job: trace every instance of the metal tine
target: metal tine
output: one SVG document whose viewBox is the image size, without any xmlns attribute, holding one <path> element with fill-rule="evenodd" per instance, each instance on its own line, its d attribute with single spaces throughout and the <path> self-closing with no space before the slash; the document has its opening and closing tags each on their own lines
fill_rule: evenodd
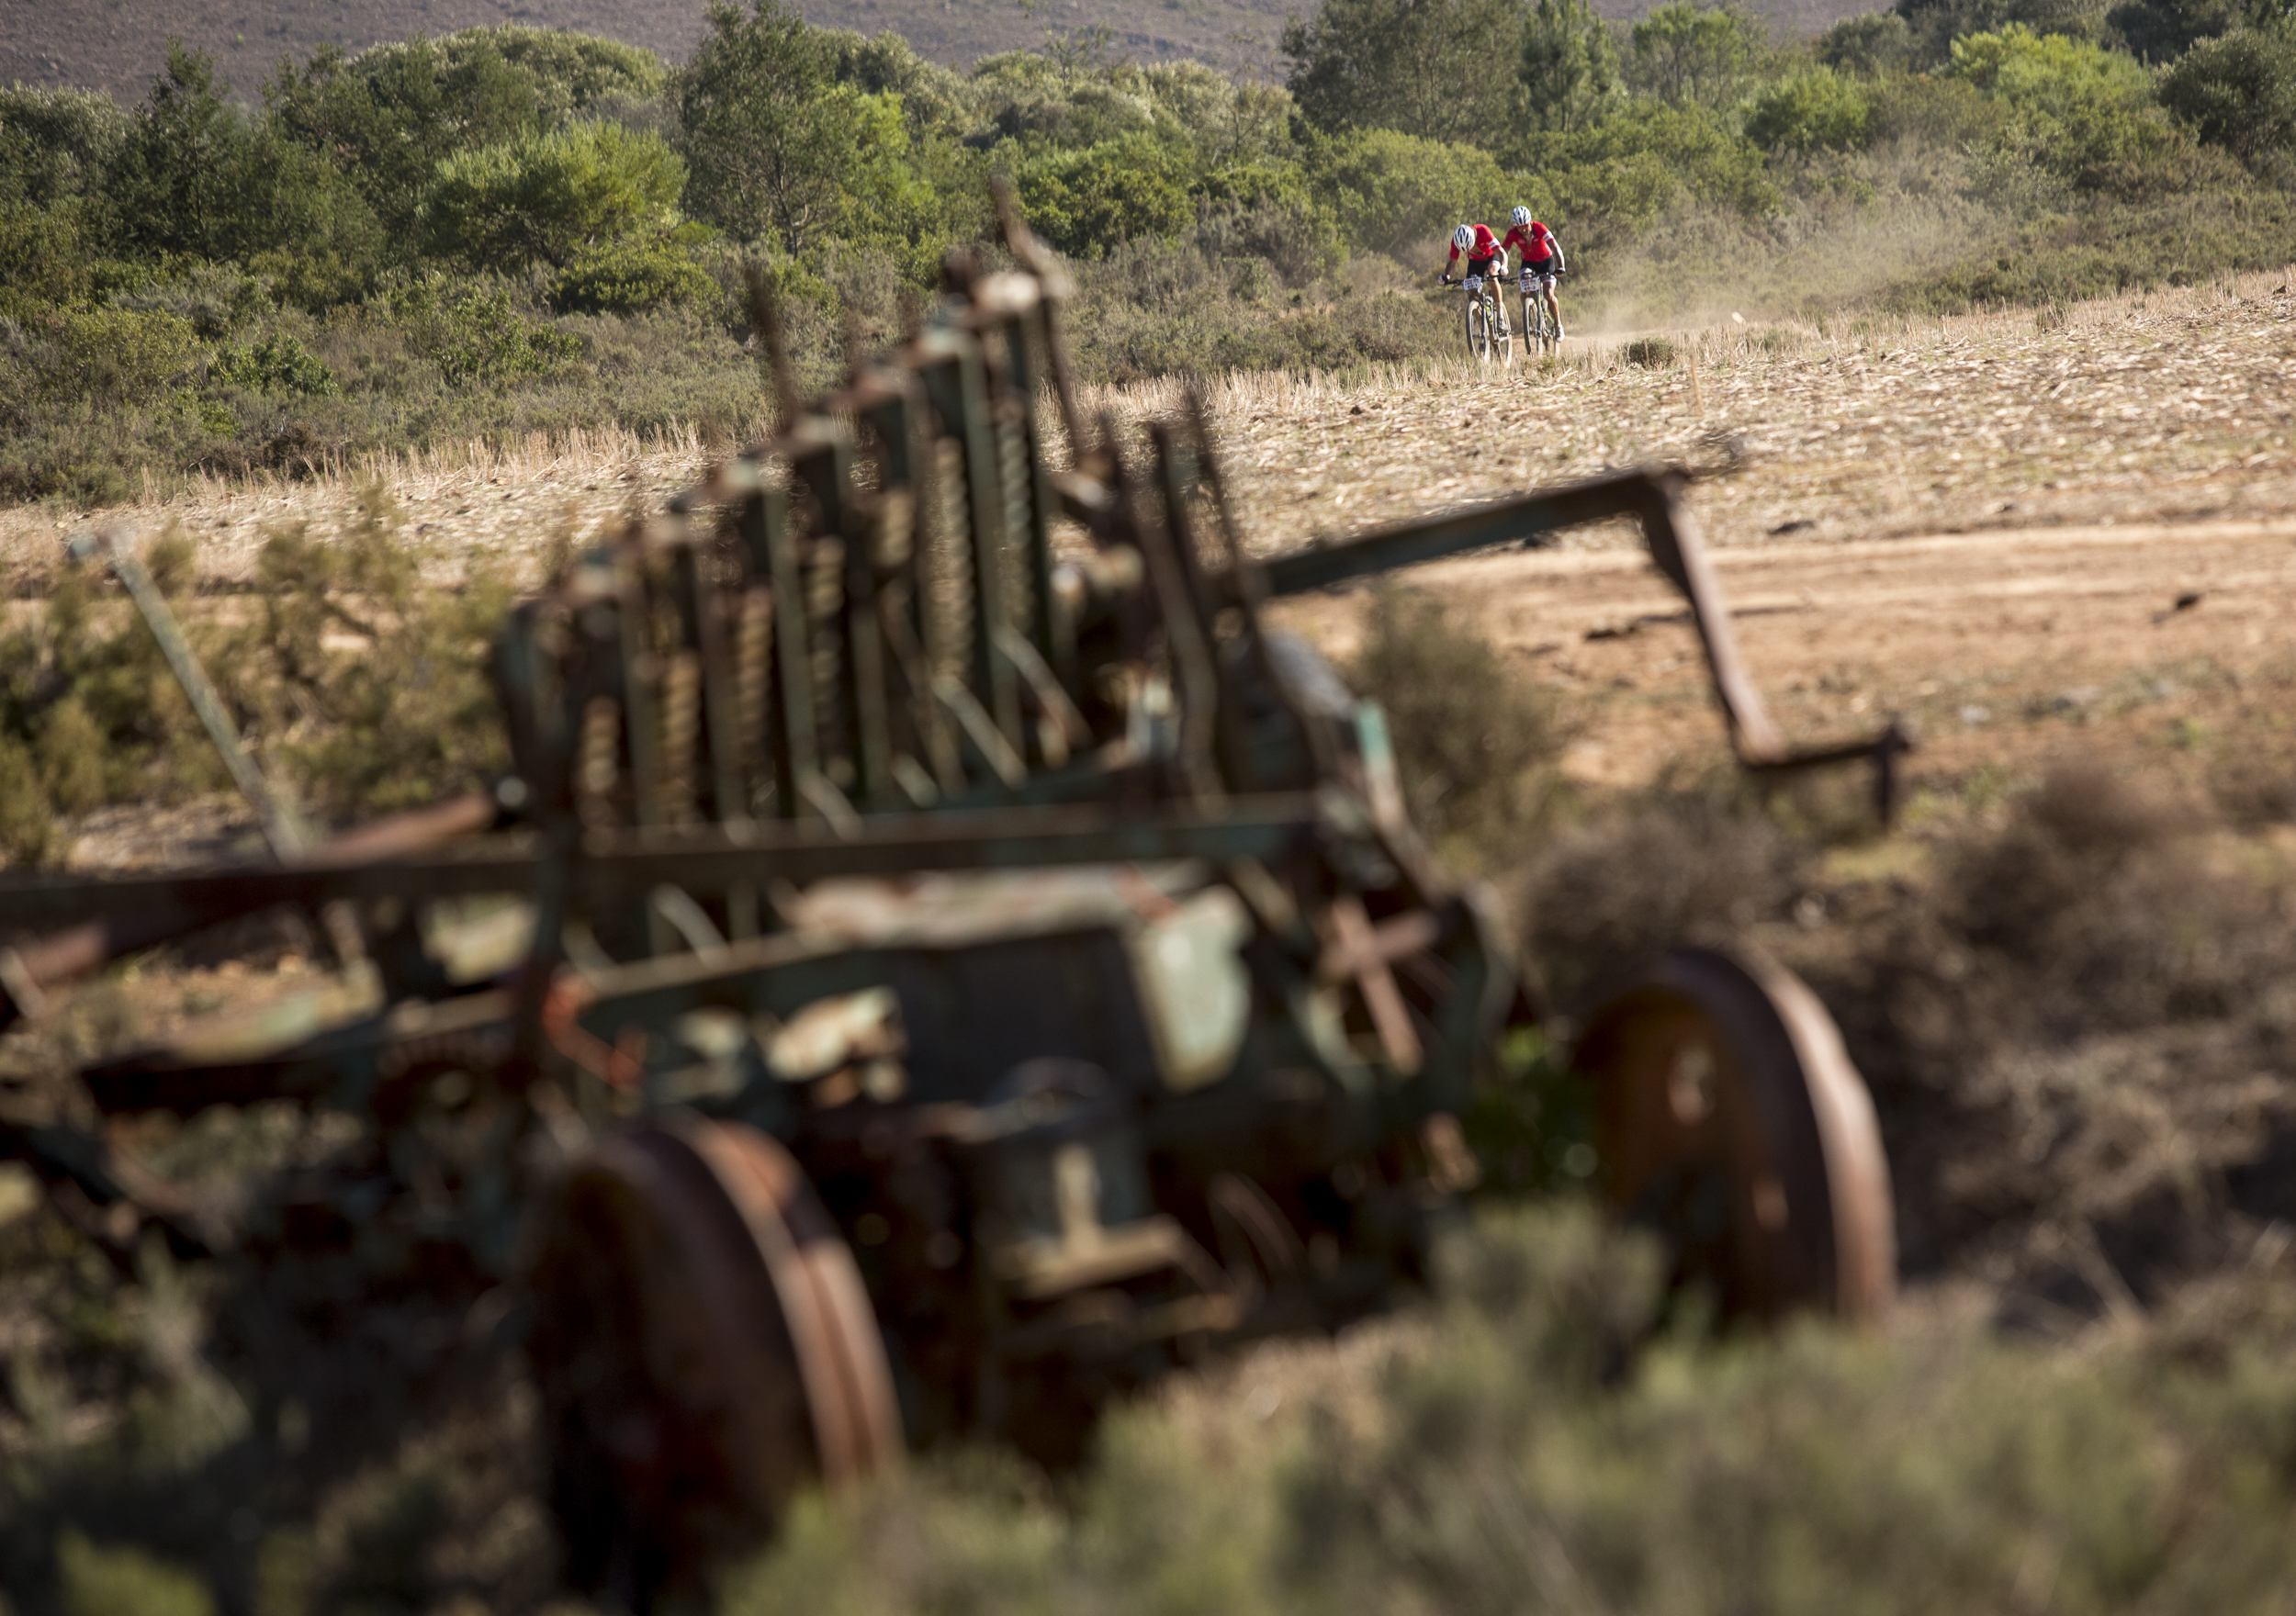
<svg viewBox="0 0 2296 1616">
<path fill-rule="evenodd" d="M 734 600 L 712 576 L 711 557 L 691 533 L 678 552 L 678 567 L 689 628 L 701 661 L 714 817 L 725 825 L 747 824 L 749 813 L 742 740 L 738 680 L 726 641 L 725 613 Z"/>
<path fill-rule="evenodd" d="M 743 505 L 739 522 L 755 575 L 767 580 L 773 610 L 774 685 L 779 700 L 771 717 L 771 747 L 777 779 L 776 807 L 782 817 L 797 818 L 805 800 L 804 782 L 818 772 L 811 684 L 810 643 L 803 588 L 793 551 L 787 491 L 776 487 L 762 488 Z"/>
<path fill-rule="evenodd" d="M 1276 666 L 1268 645 L 1264 620 L 1266 588 L 1263 569 L 1247 553 L 1231 502 L 1201 389 L 1191 382 L 1184 396 L 1196 459 L 1220 529 L 1244 632 L 1245 655 L 1251 659 L 1255 672 L 1290 719 L 1306 749 L 1312 779 L 1331 779 L 1336 765 L 1329 735 L 1304 711 L 1293 689 Z M 1287 782 L 1250 780 L 1254 788 Z"/>
<path fill-rule="evenodd" d="M 1208 727 L 1217 710 L 1217 682 L 1199 616 L 1180 567 L 1171 532 L 1160 522 L 1145 521 L 1112 414 L 1102 413 L 1101 436 L 1107 451 L 1120 528 L 1136 537 L 1154 595 L 1171 663 L 1180 716 L 1178 769 L 1182 788 L 1200 797 L 1216 798 L 1221 794 L 1217 773 L 1210 764 Z M 1165 441 L 1160 435 L 1155 443 L 1160 458 L 1165 458 Z"/>
<path fill-rule="evenodd" d="M 1072 465 L 1082 466 L 1086 459 L 1084 426 L 1066 352 L 1060 339 L 1057 309 L 1074 292 L 1073 281 L 1052 253 L 1032 234 L 1019 210 L 1010 179 L 1001 174 L 992 179 L 992 193 L 1001 234 L 1009 252 L 1039 283 L 1047 372 L 1068 441 Z"/>
<path fill-rule="evenodd" d="M 973 628 L 968 683 L 1007 744 L 1019 747 L 1024 742 L 1016 677 L 996 642 L 996 629 L 1007 621 L 1003 565 L 1005 504 L 983 352 L 979 341 L 968 332 L 951 331 L 944 398 L 936 401 L 945 425 L 961 448 L 971 538 L 970 556 L 973 589 Z"/>
<path fill-rule="evenodd" d="M 1149 432 L 1156 452 L 1165 522 L 1176 573 L 1184 586 L 1204 656 L 1214 703 L 1208 728 L 1228 781 L 1240 789 L 1250 783 L 1251 748 L 1240 705 L 1233 700 L 1218 650 L 1217 605 L 1199 553 L 1191 504 L 1195 488 L 1193 458 L 1183 434 L 1168 421 L 1152 424 Z"/>
<path fill-rule="evenodd" d="M 786 433 L 801 415 L 802 408 L 782 331 L 778 304 L 765 278 L 762 264 L 753 258 L 744 262 L 743 270 L 754 332 L 760 342 L 768 379 L 778 407 L 776 433 Z"/>
<path fill-rule="evenodd" d="M 924 758 L 936 793 L 953 795 L 963 789 L 963 776 L 947 716 L 933 695 L 931 671 L 925 649 L 929 558 L 935 521 L 931 469 L 936 449 L 921 389 L 910 373 L 884 365 L 876 377 L 887 396 L 871 407 L 866 416 L 880 452 L 880 483 L 884 522 L 906 519 L 906 543 L 895 555 L 875 556 L 882 578 L 877 601 L 879 629 L 886 654 L 888 680 L 899 679 L 898 698 L 888 682 L 885 703 L 897 777 L 904 756 L 914 768 L 917 756 Z"/>
<path fill-rule="evenodd" d="M 658 694 L 658 660 L 649 641 L 650 595 L 645 572 L 642 529 L 633 523 L 615 551 L 621 683 L 636 822 L 643 827 L 663 823 L 663 807 L 658 791 L 662 761 L 657 707 Z"/>
<path fill-rule="evenodd" d="M 1027 553 L 1030 590 L 1029 636 L 1043 661 L 1056 671 L 1074 695 L 1074 647 L 1062 645 L 1057 630 L 1057 610 L 1052 589 L 1052 518 L 1057 500 L 1050 483 L 1036 402 L 1037 376 L 1031 353 L 1033 335 L 1041 328 L 1042 308 L 1002 321 L 1010 357 L 1012 386 L 1028 470 L 1023 490 L 1027 503 Z"/>
</svg>

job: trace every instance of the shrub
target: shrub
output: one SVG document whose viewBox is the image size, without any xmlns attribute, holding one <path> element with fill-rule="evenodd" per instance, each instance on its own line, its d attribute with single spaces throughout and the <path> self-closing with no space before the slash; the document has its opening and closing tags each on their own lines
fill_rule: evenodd
<svg viewBox="0 0 2296 1616">
<path fill-rule="evenodd" d="M 127 139 L 129 117 L 109 95 L 85 90 L 23 86 L 0 89 L 0 202 L 25 201 L 39 207 L 101 189 L 107 172 Z"/>
<path fill-rule="evenodd" d="M 63 1616 L 214 1616 L 213 1597 L 197 1577 L 129 1546 L 95 1546 L 76 1531 L 66 1531 L 58 1541 L 57 1554 Z"/>
<path fill-rule="evenodd" d="M 211 364 L 208 374 L 208 383 L 262 393 L 290 393 L 307 396 L 335 396 L 342 392 L 338 380 L 329 369 L 291 333 L 275 332 L 252 343 L 222 349 Z"/>
<path fill-rule="evenodd" d="M 41 398 L 118 408 L 181 385 L 203 350 L 191 321 L 166 312 L 94 307 L 51 310 L 26 322 L 34 391 Z"/>
<path fill-rule="evenodd" d="M 1675 106 L 1695 103 L 1716 107 L 1734 100 L 1758 66 L 1766 47 L 1764 26 L 1754 14 L 1737 4 L 1672 0 L 1653 9 L 1631 28 L 1632 49 L 1626 62 L 1628 83 Z"/>
<path fill-rule="evenodd" d="M 1840 73 L 1871 77 L 1897 72 L 1908 66 L 1912 50 L 1911 33 L 1905 18 L 1895 12 L 1884 11 L 1845 17 L 1829 28 L 1817 41 L 1814 53 L 1818 62 Z"/>
<path fill-rule="evenodd" d="M 458 283 L 436 275 L 392 285 L 376 303 L 374 314 L 402 326 L 409 337 L 438 367 L 450 386 L 490 386 L 553 370 L 580 355 L 581 339 L 526 316 L 514 306 L 508 290 L 499 285 Z"/>
<path fill-rule="evenodd" d="M 685 164 L 659 137 L 602 122 L 517 140 L 450 158 L 441 164 L 424 214 L 433 249 L 474 269 L 508 272 L 535 262 L 563 266 L 586 249 L 669 222 L 686 181 Z"/>
<path fill-rule="evenodd" d="M 1371 129 L 1352 133 L 1322 144 L 1309 158 L 1308 170 L 1314 193 L 1330 200 L 1344 237 L 1362 249 L 1390 252 L 1414 248 L 1446 237 L 1459 220 L 1498 219 L 1513 205 L 1517 187 L 1490 154 L 1472 146 L 1446 143 L 1390 129 Z"/>
<path fill-rule="evenodd" d="M 1476 861 L 1495 870 L 1521 858 L 1521 843 L 1546 782 L 1540 775 L 1559 752 L 1560 727 L 1547 693 L 1479 634 L 1462 627 L 1439 600 L 1398 587 L 1375 593 L 1365 624 L 1363 646 L 1348 670 L 1353 688 L 1383 707 L 1403 790 L 1417 822 L 1430 836 L 1469 853 L 1469 841 L 1487 844 Z"/>
<path fill-rule="evenodd" d="M 1863 145 L 1870 111 L 1864 95 L 1855 84 L 1821 65 L 1794 72 L 1757 95 L 1748 107 L 1744 133 L 1756 145 L 1766 149 L 1780 148 L 1804 157 L 1818 151 L 1848 151 Z"/>
<path fill-rule="evenodd" d="M 669 240 L 657 237 L 621 240 L 583 251 L 552 282 L 551 304 L 561 311 L 629 314 L 705 300 L 717 295 L 716 283 L 695 263 L 691 253 Z"/>
<path fill-rule="evenodd" d="M 1018 166 L 1014 177 L 1019 198 L 1032 228 L 1054 248 L 1076 259 L 1097 259 L 1116 245 L 1143 236 L 1171 236 L 1186 226 L 1193 217 L 1183 169 L 1171 152 L 1145 137 L 1133 136 L 1074 151 L 1052 151 Z"/>
<path fill-rule="evenodd" d="M 2158 80 L 2157 97 L 2173 117 L 2208 140 L 2260 170 L 2296 154 L 2296 24 L 2283 23 L 2271 28 L 2239 30 L 2197 43 Z"/>
</svg>

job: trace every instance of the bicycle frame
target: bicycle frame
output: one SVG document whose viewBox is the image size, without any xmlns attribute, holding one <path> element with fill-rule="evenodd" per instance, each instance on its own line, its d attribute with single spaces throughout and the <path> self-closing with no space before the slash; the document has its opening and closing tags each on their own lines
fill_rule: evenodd
<svg viewBox="0 0 2296 1616">
<path fill-rule="evenodd" d="M 1480 275 L 1468 275 L 1458 283 L 1467 293 L 1468 301 L 1463 317 L 1464 334 L 1470 357 L 1484 361 L 1502 357 L 1512 361 L 1511 339 L 1506 331 L 1503 301 L 1496 275 L 1487 273 Z M 1480 313 L 1481 323 L 1479 332 L 1477 320 Z"/>
<path fill-rule="evenodd" d="M 1522 331 L 1526 355 L 1544 358 L 1559 351 L 1559 320 L 1550 299 L 1556 281 L 1555 275 L 1522 275 L 1516 279 L 1522 315 Z"/>
</svg>

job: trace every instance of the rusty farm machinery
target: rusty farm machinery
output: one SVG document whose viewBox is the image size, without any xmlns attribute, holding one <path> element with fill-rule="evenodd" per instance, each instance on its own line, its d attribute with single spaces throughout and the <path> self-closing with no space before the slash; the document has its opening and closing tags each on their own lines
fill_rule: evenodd
<svg viewBox="0 0 2296 1616">
<path fill-rule="evenodd" d="M 57 1115 L 0 1117 L 0 1139 L 90 1227 L 220 1250 L 239 1237 L 112 1148 L 107 1118 L 287 1100 L 362 1119 L 364 1153 L 266 1191 L 268 1239 L 334 1240 L 393 1262 L 432 1249 L 518 1286 L 570 1581 L 639 1599 L 764 1534 L 799 1488 L 866 1477 L 912 1446 L 983 1436 L 1060 1461 L 1104 1398 L 1228 1342 L 1338 1326 L 1422 1285 L 1432 1232 L 1477 1173 L 1457 1121 L 1539 1004 L 1476 892 L 1444 880 L 1407 820 L 1383 715 L 1262 614 L 1275 600 L 1626 515 L 1690 606 L 1740 763 L 1764 772 L 1870 758 L 1885 813 L 1896 739 L 1793 754 L 1764 715 L 1671 472 L 1618 474 L 1256 561 L 1240 540 L 1201 414 L 1150 425 L 1143 441 L 1080 415 L 1061 345 L 1062 272 L 1009 222 L 1014 270 L 953 264 L 947 297 L 904 344 L 802 409 L 786 388 L 781 428 L 519 606 L 495 648 L 513 769 L 490 792 L 313 843 L 283 834 L 264 866 L 0 880 L 0 1017 L 36 1016 L 69 978 L 126 952 L 283 905 L 320 916 L 345 966 L 330 986 L 81 1066 Z M 1869 1100 L 1824 1009 L 1791 975 L 1747 955 L 1686 947 L 1656 961 L 1578 1029 L 1609 1199 L 1670 1238 L 1678 1273 L 1734 1315 L 1879 1309 L 1895 1285 L 1889 1185 Z"/>
</svg>

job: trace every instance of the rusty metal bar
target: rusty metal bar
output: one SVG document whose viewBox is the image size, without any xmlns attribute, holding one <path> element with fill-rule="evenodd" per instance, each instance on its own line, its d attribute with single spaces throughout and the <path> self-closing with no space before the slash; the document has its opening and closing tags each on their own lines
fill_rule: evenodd
<svg viewBox="0 0 2296 1616">
<path fill-rule="evenodd" d="M 896 875 L 906 871 L 982 870 L 1185 859 L 1279 858 L 1316 831 L 1321 819 L 1317 799 L 1305 793 L 1230 799 L 1222 808 L 1169 807 L 1153 813 L 1102 806 L 1013 807 L 873 816 L 856 839 L 842 839 L 820 826 L 771 825 L 594 834 L 583 840 L 573 886 L 585 902 L 641 902 L 661 883 L 710 892 L 774 876 L 799 884 L 833 877 Z M 91 878 L 34 875 L 0 879 L 0 932 L 134 913 L 177 915 L 184 928 L 281 903 L 391 898 L 418 902 L 482 893 L 532 892 L 546 860 L 528 844 L 490 837 L 466 847 L 395 859 Z"/>
<path fill-rule="evenodd" d="M 143 617 L 176 679 L 222 758 L 237 788 L 258 814 L 264 837 L 275 857 L 285 862 L 299 856 L 310 841 L 310 834 L 290 804 L 274 791 L 244 747 L 217 690 L 205 673 L 165 599 L 118 529 L 107 528 L 94 534 L 92 545 L 75 538 L 72 547 L 76 557 L 92 550 L 105 557 Z"/>
</svg>

